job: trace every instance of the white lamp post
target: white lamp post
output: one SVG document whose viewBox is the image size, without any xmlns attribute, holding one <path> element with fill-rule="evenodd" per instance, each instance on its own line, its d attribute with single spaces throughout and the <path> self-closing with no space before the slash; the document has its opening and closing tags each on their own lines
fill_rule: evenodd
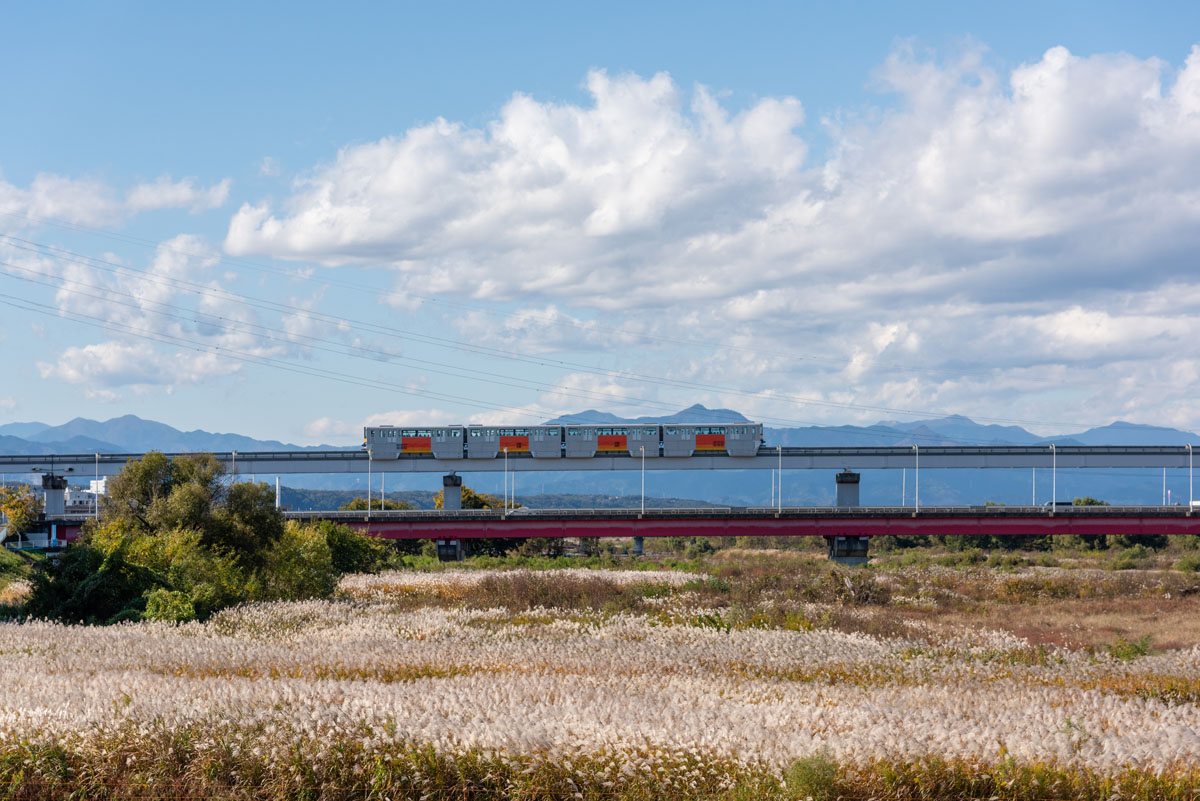
<svg viewBox="0 0 1200 801">
<path fill-rule="evenodd" d="M 1189 458 L 1189 515 L 1192 508 L 1194 500 L 1193 495 L 1193 477 L 1192 446 L 1189 442 L 1186 446 Z"/>
<path fill-rule="evenodd" d="M 503 449 L 504 455 L 504 507 L 502 516 L 506 517 L 508 509 L 508 472 L 507 463 L 508 449 L 507 447 Z"/>
<path fill-rule="evenodd" d="M 1051 513 L 1053 513 L 1057 502 L 1056 481 L 1056 453 L 1055 444 L 1051 443 L 1049 446 L 1052 456 L 1052 488 L 1051 509 Z"/>
<path fill-rule="evenodd" d="M 98 506 L 99 484 L 99 476 L 98 472 L 99 454 L 95 453 L 95 484 L 93 488 L 94 517 L 98 518 Z"/>
<path fill-rule="evenodd" d="M 777 510 L 780 514 L 782 510 L 782 455 L 781 444 L 777 448 L 779 463 L 778 472 L 779 476 L 778 481 L 778 503 Z"/>
<path fill-rule="evenodd" d="M 914 454 L 914 511 L 919 513 L 919 445 L 913 444 Z"/>
<path fill-rule="evenodd" d="M 645 511 L 645 450 L 644 445 L 640 447 L 642 463 L 641 464 L 641 514 L 644 515 Z"/>
<path fill-rule="evenodd" d="M 368 485 L 367 500 L 368 504 L 367 509 L 367 520 L 370 520 L 372 501 L 372 496 L 373 492 L 372 488 L 373 484 L 372 466 L 372 455 L 370 450 L 368 450 Z"/>
</svg>

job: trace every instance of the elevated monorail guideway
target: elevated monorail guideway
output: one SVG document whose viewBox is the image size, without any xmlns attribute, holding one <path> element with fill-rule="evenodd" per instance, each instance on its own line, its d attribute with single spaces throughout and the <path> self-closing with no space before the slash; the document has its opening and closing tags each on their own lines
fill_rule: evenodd
<svg viewBox="0 0 1200 801">
<path fill-rule="evenodd" d="M 439 458 L 434 453 L 396 454 L 395 458 L 372 458 L 366 450 L 229 452 L 214 454 L 232 475 L 414 473 L 448 473 L 679 470 L 846 470 L 911 469 L 919 465 L 920 469 L 1079 468 L 1190 468 L 1193 451 L 1187 446 L 1034 446 L 858 447 L 759 447 L 755 455 L 742 456 L 699 452 L 684 456 L 658 456 L 643 459 L 628 453 L 598 452 L 594 456 L 568 457 L 564 451 L 557 456 L 540 457 L 529 453 L 511 453 L 479 458 Z M 119 474 L 128 460 L 141 458 L 144 454 L 84 454 L 60 455 L 0 455 L 0 474 L 50 473 L 80 480 Z"/>
</svg>

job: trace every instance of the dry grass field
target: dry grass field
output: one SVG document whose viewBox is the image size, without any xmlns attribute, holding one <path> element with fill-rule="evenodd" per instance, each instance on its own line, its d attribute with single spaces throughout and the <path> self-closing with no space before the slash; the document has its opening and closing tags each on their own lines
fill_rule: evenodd
<svg viewBox="0 0 1200 801">
<path fill-rule="evenodd" d="M 786 798 L 1193 798 L 1200 794 L 1200 576 L 1165 566 L 1112 571 L 1084 558 L 1039 566 L 1032 557 L 995 565 L 884 554 L 868 569 L 838 568 L 814 554 L 729 549 L 681 565 L 650 558 L 630 569 L 451 569 L 348 576 L 334 601 L 278 602 L 226 610 L 200 624 L 141 623 L 89 628 L 37 622 L 0 624 L 0 792 L 11 798 L 529 799 Z"/>
</svg>

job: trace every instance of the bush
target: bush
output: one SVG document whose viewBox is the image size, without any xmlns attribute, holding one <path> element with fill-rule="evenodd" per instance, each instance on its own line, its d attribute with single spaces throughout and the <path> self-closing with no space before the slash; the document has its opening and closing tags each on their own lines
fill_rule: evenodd
<svg viewBox="0 0 1200 801">
<path fill-rule="evenodd" d="M 1178 560 L 1174 565 L 1174 569 L 1182 571 L 1193 572 L 1200 572 L 1200 554 L 1187 554 Z"/>
<path fill-rule="evenodd" d="M 799 798 L 810 798 L 814 801 L 825 801 L 833 797 L 838 771 L 838 765 L 827 749 L 823 748 L 810 756 L 796 760 L 785 770 L 784 783 L 790 795 Z"/>
<path fill-rule="evenodd" d="M 1127 548 L 1140 547 L 1143 551 L 1147 549 L 1158 549 L 1165 548 L 1169 542 L 1167 535 L 1108 535 L 1106 539 L 1109 548 Z"/>
<path fill-rule="evenodd" d="M 334 566 L 330 548 L 325 536 L 317 526 L 303 526 L 293 522 L 286 525 L 283 533 L 265 556 L 264 580 L 261 597 L 270 600 L 298 599 L 330 596 L 336 587 L 339 575 Z"/>
<path fill-rule="evenodd" d="M 388 547 L 380 542 L 357 531 L 348 526 L 322 521 L 316 527 L 324 538 L 328 547 L 333 568 L 340 573 L 375 573 L 386 563 L 388 556 Z"/>
<path fill-rule="evenodd" d="M 143 619 L 174 622 L 184 622 L 195 618 L 195 610 L 189 598 L 185 593 L 162 588 L 158 588 L 146 594 L 146 607 L 143 615 Z"/>
<path fill-rule="evenodd" d="M 1144 566 L 1146 560 L 1149 555 L 1148 549 L 1144 546 L 1139 544 L 1125 549 L 1122 553 L 1118 554 L 1109 565 L 1111 569 L 1120 570 L 1136 569 Z"/>
</svg>

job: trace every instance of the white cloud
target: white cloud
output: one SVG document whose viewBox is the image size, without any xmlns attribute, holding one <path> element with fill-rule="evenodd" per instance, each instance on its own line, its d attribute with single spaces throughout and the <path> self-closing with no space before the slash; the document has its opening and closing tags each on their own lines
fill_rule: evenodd
<svg viewBox="0 0 1200 801">
<path fill-rule="evenodd" d="M 317 418 L 304 425 L 303 431 L 309 442 L 315 444 L 328 442 L 333 439 L 361 438 L 364 427 L 384 425 L 403 426 L 421 426 L 463 424 L 461 416 L 437 409 L 414 410 L 411 409 L 374 413 L 358 422 L 349 422 L 329 417 Z"/>
<path fill-rule="evenodd" d="M 7 411 L 11 411 L 15 409 L 17 404 L 14 398 L 10 397 L 0 398 L 0 409 Z"/>
<path fill-rule="evenodd" d="M 228 177 L 208 187 L 197 187 L 195 179 L 186 178 L 174 183 L 168 176 L 161 176 L 154 183 L 137 185 L 129 191 L 126 201 L 126 207 L 130 212 L 137 213 L 150 210 L 182 208 L 189 209 L 193 214 L 223 206 L 228 199 L 231 181 Z"/>
<path fill-rule="evenodd" d="M 208 187 L 200 186 L 193 177 L 174 182 L 167 176 L 163 176 L 153 183 L 138 184 L 129 190 L 124 199 L 108 184 L 91 178 L 75 178 L 49 173 L 38 173 L 25 189 L 0 179 L 0 230 L 17 226 L 33 228 L 45 220 L 65 222 L 99 227 L 116 225 L 142 212 L 161 209 L 187 209 L 194 213 L 218 208 L 227 201 L 231 184 L 228 177 Z"/>
<path fill-rule="evenodd" d="M 128 343 L 117 341 L 107 341 L 81 347 L 72 347 L 65 350 L 54 363 L 39 363 L 38 368 L 42 378 L 53 378 L 77 385 L 86 385 L 89 390 L 98 393 L 97 397 L 112 397 L 103 393 L 112 387 L 167 385 L 179 383 L 197 383 L 211 378 L 225 376 L 238 368 L 216 354 L 195 354 L 186 351 L 160 352 L 147 343 Z"/>
</svg>

